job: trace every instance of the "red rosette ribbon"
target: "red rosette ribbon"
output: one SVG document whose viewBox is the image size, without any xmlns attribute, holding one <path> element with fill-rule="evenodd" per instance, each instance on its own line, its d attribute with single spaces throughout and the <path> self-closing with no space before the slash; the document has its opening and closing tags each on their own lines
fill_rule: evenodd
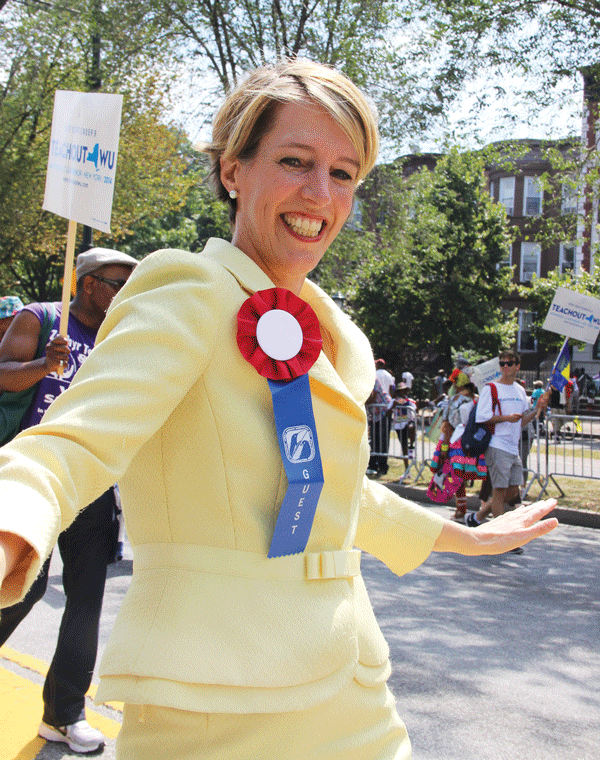
<svg viewBox="0 0 600 760">
<path fill-rule="evenodd" d="M 322 339 L 318 319 L 312 307 L 286 288 L 272 288 L 257 292 L 243 303 L 238 313 L 238 323 L 237 342 L 242 355 L 257 371 L 260 375 L 271 380 L 282 381 L 289 381 L 307 373 L 316 361 L 322 348 Z M 257 332 L 260 333 L 259 322 L 268 312 L 275 310 L 292 316 L 282 317 L 281 323 L 284 327 L 288 324 L 293 328 L 290 332 L 290 350 L 294 351 L 294 341 L 301 344 L 294 355 L 283 359 L 269 355 L 261 345 Z M 298 323 L 301 330 L 301 338 L 294 321 Z"/>
</svg>

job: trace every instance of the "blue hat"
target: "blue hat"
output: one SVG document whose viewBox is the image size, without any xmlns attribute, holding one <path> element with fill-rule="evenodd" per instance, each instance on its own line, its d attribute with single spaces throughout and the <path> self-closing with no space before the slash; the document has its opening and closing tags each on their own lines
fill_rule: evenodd
<svg viewBox="0 0 600 760">
<path fill-rule="evenodd" d="M 13 316 L 25 307 L 24 306 L 20 298 L 15 296 L 6 296 L 0 298 L 0 319 L 1 319 Z"/>
</svg>

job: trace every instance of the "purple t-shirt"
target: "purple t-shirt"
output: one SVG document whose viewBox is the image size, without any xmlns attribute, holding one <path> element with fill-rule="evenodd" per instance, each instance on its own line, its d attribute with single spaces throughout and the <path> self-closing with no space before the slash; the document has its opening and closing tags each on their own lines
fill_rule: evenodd
<svg viewBox="0 0 600 760">
<path fill-rule="evenodd" d="M 71 352 L 68 365 L 64 370 L 62 375 L 53 372 L 45 376 L 40 382 L 32 402 L 21 423 L 21 431 L 40 422 L 44 414 L 54 399 L 69 386 L 77 370 L 85 360 L 94 347 L 97 331 L 86 326 L 69 313 L 67 333 L 68 344 Z M 36 316 L 42 326 L 44 319 L 44 308 L 50 305 L 34 303 L 24 307 Z M 54 304 L 56 315 L 49 337 L 49 341 L 59 334 L 61 306 L 59 302 Z"/>
</svg>

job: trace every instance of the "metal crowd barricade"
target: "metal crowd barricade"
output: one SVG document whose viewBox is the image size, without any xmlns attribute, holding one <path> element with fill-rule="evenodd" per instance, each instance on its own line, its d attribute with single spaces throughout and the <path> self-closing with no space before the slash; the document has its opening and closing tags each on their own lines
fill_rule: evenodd
<svg viewBox="0 0 600 760">
<path fill-rule="evenodd" d="M 372 404 L 366 406 L 369 430 L 369 439 L 372 458 L 390 458 L 402 460 L 406 459 L 402 451 L 401 442 L 396 432 L 393 428 L 393 420 L 386 404 Z M 428 426 L 427 417 L 413 409 L 405 409 L 407 421 L 415 423 L 415 439 L 414 448 L 409 444 L 409 454 L 406 469 L 397 482 L 402 483 L 410 476 L 414 476 L 414 482 L 418 481 L 426 467 L 435 447 L 425 438 L 424 434 Z"/>
<path fill-rule="evenodd" d="M 519 452 L 523 466 L 524 478 L 524 489 L 522 493 L 522 498 L 525 498 L 534 482 L 538 482 L 542 489 L 544 485 L 543 478 L 540 474 L 540 450 L 541 452 L 540 440 L 543 440 L 543 425 L 535 418 L 533 422 L 523 427 L 519 447 Z"/>
<path fill-rule="evenodd" d="M 543 498 L 551 480 L 563 497 L 564 493 L 554 476 L 562 476 L 600 480 L 600 417 L 548 414 L 543 423 L 536 420 L 524 428 L 521 443 L 521 451 L 526 480 L 523 495 L 524 499 L 535 482 L 542 488 L 536 499 Z M 437 431 L 434 424 L 436 409 L 424 409 L 419 414 L 410 409 L 410 416 L 416 425 L 416 437 L 413 455 L 409 459 L 407 468 L 397 482 L 402 483 L 410 476 L 416 484 L 424 474 L 426 481 L 431 477 L 429 467 L 437 442 Z M 392 428 L 392 421 L 385 404 L 367 405 L 367 414 L 369 422 L 369 435 L 372 456 L 400 459 L 404 458 L 400 441 Z"/>
<path fill-rule="evenodd" d="M 537 498 L 541 498 L 546 492 L 550 479 L 563 497 L 564 492 L 557 482 L 555 476 L 563 476 L 588 479 L 600 479 L 600 418 L 589 416 L 577 416 L 557 414 L 549 414 L 545 421 L 545 426 L 540 434 L 541 426 L 538 426 L 537 437 L 537 450 L 536 454 L 538 474 L 527 487 L 526 494 L 535 479 L 543 489 Z"/>
</svg>

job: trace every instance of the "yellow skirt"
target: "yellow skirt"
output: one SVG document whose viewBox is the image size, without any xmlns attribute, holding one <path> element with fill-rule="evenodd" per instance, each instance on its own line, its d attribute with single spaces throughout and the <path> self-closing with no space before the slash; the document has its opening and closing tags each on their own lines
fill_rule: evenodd
<svg viewBox="0 0 600 760">
<path fill-rule="evenodd" d="M 241 714 L 197 713 L 155 706 L 125 705 L 122 729 L 117 741 L 117 760 L 164 760 L 171 757 L 180 760 L 257 760 L 264 757 L 279 760 L 410 760 L 411 748 L 406 729 L 395 710 L 395 699 L 385 684 L 367 688 L 354 680 L 331 700 L 303 711 L 266 714 Z"/>
</svg>

